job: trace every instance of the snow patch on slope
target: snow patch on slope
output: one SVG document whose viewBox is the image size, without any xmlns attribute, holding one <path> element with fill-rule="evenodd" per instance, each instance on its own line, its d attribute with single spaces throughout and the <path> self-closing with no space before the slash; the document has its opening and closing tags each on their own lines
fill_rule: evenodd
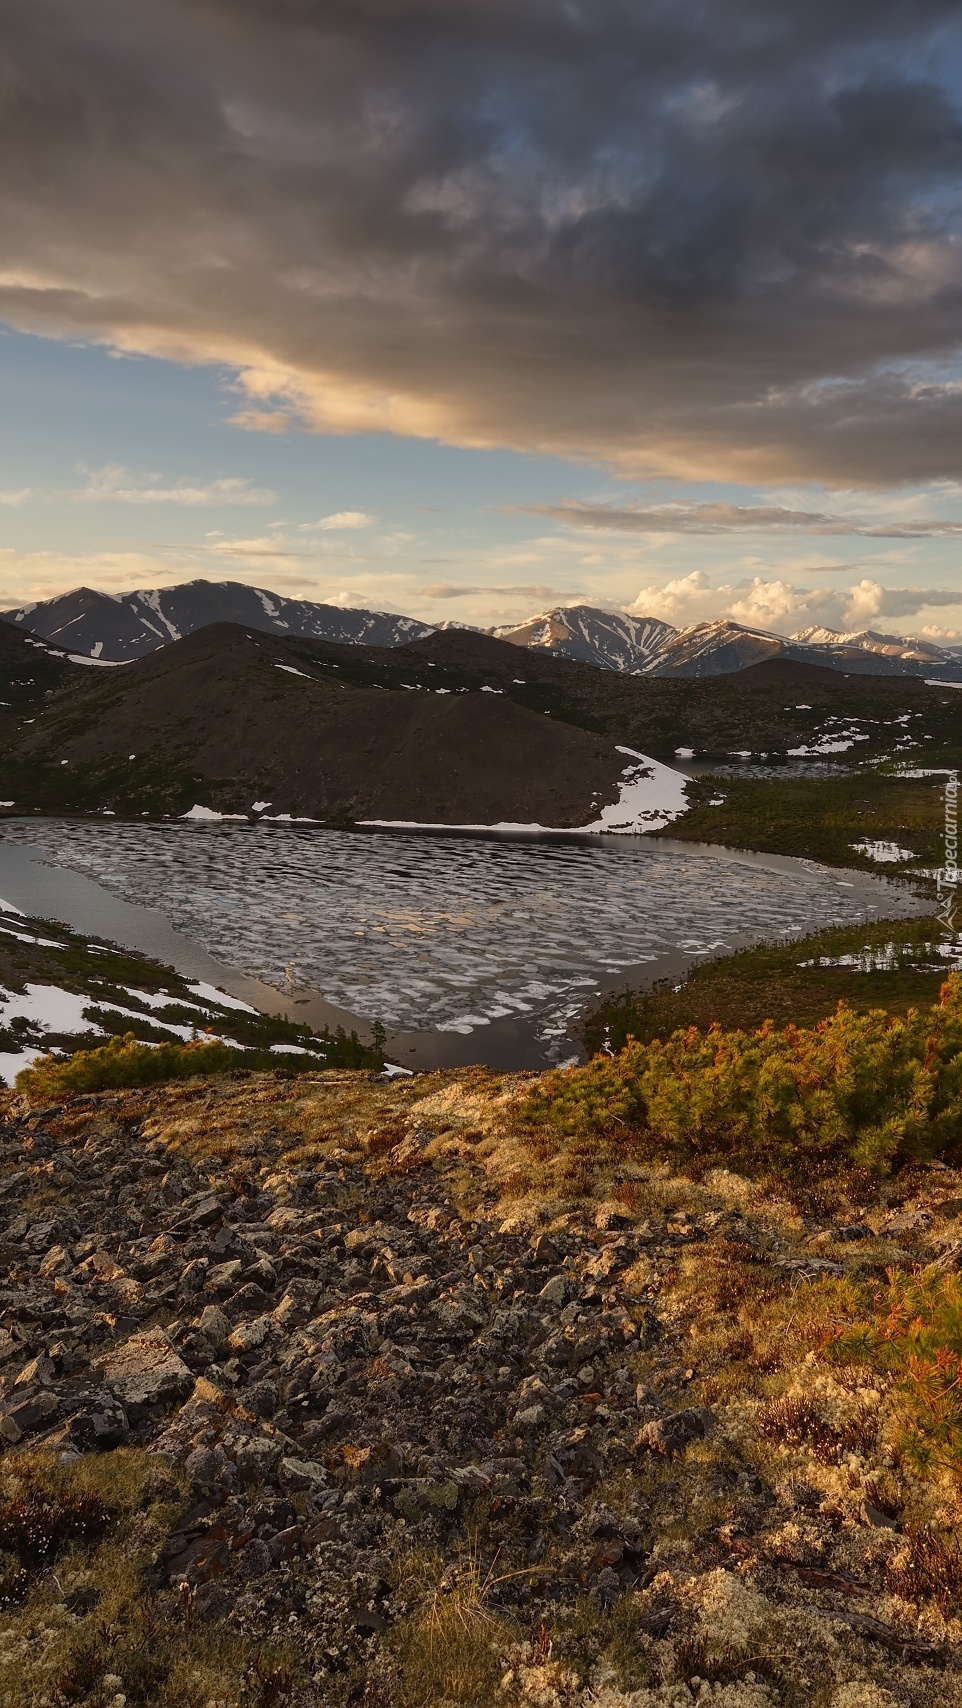
<svg viewBox="0 0 962 1708">
<path fill-rule="evenodd" d="M 84 1020 L 84 1010 L 91 1005 L 91 998 L 51 985 L 27 984 L 23 994 L 13 994 L 0 989 L 0 1027 L 6 1028 L 14 1019 L 27 1020 L 35 1029 L 54 1034 L 83 1032 L 104 1036 L 103 1029 Z M 29 1066 L 44 1052 L 35 1046 L 28 1046 L 17 1052 L 0 1052 L 0 1082 L 13 1087 L 17 1073 Z"/>
<path fill-rule="evenodd" d="M 205 806 L 195 803 L 189 810 L 180 816 L 182 820 L 203 821 L 246 820 L 247 814 L 224 814 Z"/>
<path fill-rule="evenodd" d="M 578 834 L 639 834 L 661 827 L 684 813 L 688 806 L 685 790 L 690 779 L 681 773 L 632 749 L 620 746 L 615 750 L 635 761 L 623 771 L 618 801 L 604 808 L 597 819 L 576 829 Z M 502 821 L 491 824 L 460 824 L 376 819 L 359 821 L 362 825 L 373 828 L 510 832 L 570 835 L 572 830 L 556 826 Z"/>
<path fill-rule="evenodd" d="M 871 840 L 856 841 L 851 845 L 854 850 L 879 863 L 898 863 L 915 859 L 916 855 L 911 851 L 903 848 L 893 841 Z"/>
<path fill-rule="evenodd" d="M 585 828 L 589 830 L 627 834 L 647 831 L 667 824 L 685 812 L 688 804 L 685 790 L 689 779 L 683 774 L 657 761 L 626 747 L 618 746 L 617 751 L 638 762 L 625 768 L 618 802 L 604 808 L 598 820 Z"/>
</svg>

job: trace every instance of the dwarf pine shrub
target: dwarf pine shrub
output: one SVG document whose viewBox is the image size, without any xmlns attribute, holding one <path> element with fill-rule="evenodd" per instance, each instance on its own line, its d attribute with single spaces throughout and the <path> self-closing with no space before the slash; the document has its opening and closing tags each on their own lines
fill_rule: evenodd
<svg viewBox="0 0 962 1708">
<path fill-rule="evenodd" d="M 80 1050 L 67 1060 L 45 1055 L 17 1075 L 16 1088 L 35 1100 L 53 1100 L 72 1094 L 149 1085 L 176 1079 L 250 1071 L 298 1072 L 317 1071 L 326 1067 L 383 1067 L 383 1056 L 378 1038 L 373 1049 L 364 1048 L 353 1031 L 349 1036 L 340 1028 L 333 1034 L 323 1033 L 317 1054 L 274 1054 L 268 1049 L 239 1049 L 213 1038 L 155 1045 L 139 1043 L 133 1033 L 112 1037 L 105 1045 L 91 1050 Z"/>
<path fill-rule="evenodd" d="M 933 1269 L 912 1274 L 891 1270 L 887 1288 L 866 1297 L 860 1310 L 855 1310 L 848 1323 L 841 1324 L 825 1349 L 841 1362 L 861 1363 L 895 1377 L 899 1394 L 900 1434 L 898 1445 L 905 1461 L 919 1471 L 948 1468 L 957 1476 L 962 1468 L 962 1276 Z"/>
<path fill-rule="evenodd" d="M 954 1153 L 962 1140 L 962 975 L 953 973 L 942 987 L 938 1004 L 896 1017 L 881 1009 L 859 1014 L 844 1003 L 813 1028 L 763 1026 L 755 1032 L 690 1028 L 645 1045 L 632 1039 L 616 1056 L 598 1055 L 584 1067 L 555 1071 L 526 1093 L 519 1110 L 535 1149 L 545 1156 L 567 1146 L 584 1152 L 586 1139 L 611 1152 L 649 1150 L 689 1166 L 725 1163 L 756 1172 L 840 1162 L 883 1175 L 904 1161 Z"/>
</svg>

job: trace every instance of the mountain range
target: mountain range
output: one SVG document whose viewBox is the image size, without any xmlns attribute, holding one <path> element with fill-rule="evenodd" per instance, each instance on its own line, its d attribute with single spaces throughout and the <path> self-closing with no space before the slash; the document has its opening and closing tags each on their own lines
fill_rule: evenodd
<svg viewBox="0 0 962 1708">
<path fill-rule="evenodd" d="M 941 647 L 919 638 L 890 636 L 870 631 L 846 633 L 811 626 L 790 637 L 722 620 L 677 629 L 662 620 L 575 604 L 542 612 L 521 624 L 474 630 L 521 647 L 620 673 L 687 678 L 721 676 L 776 659 L 821 666 L 848 674 L 919 676 L 962 682 L 962 647 Z M 432 634 L 435 628 L 411 617 L 294 599 L 234 582 L 215 583 L 200 580 L 171 587 L 115 595 L 84 588 L 51 599 L 0 612 L 2 620 L 49 640 L 73 654 L 112 664 L 141 658 L 212 623 L 233 623 L 268 633 L 352 645 L 397 648 Z M 442 624 L 440 629 L 470 629 L 470 625 Z"/>
<path fill-rule="evenodd" d="M 0 618 L 49 639 L 70 652 L 109 662 L 122 662 L 145 655 L 212 623 L 236 623 L 270 632 L 356 644 L 395 647 L 433 632 L 430 626 L 411 618 L 290 598 L 235 582 L 216 583 L 198 580 L 176 586 L 114 595 L 83 587 L 51 599 L 0 612 Z"/>
</svg>

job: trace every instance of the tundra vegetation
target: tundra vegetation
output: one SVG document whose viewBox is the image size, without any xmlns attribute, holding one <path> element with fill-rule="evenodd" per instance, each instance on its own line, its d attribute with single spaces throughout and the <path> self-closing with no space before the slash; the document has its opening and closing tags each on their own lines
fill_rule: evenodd
<svg viewBox="0 0 962 1708">
<path fill-rule="evenodd" d="M 369 1070 L 225 1074 L 83 1093 L 35 1079 L 3 1097 L 0 1160 L 4 1310 L 0 1369 L 0 1704 L 49 1708 L 439 1707 L 595 1708 L 871 1708 L 962 1703 L 962 1154 L 962 978 L 951 973 L 923 1003 L 906 1001 L 890 954 L 893 1006 L 834 1006 L 810 1024 L 681 1025 L 552 1076 L 451 1072 L 389 1082 Z"/>
</svg>

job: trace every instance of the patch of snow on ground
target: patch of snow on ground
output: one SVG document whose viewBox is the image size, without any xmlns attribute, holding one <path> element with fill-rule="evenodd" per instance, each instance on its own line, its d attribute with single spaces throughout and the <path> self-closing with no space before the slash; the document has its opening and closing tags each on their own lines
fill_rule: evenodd
<svg viewBox="0 0 962 1708">
<path fill-rule="evenodd" d="M 0 900 L 0 912 L 21 917 L 26 917 L 23 910 L 4 900 Z"/>
<path fill-rule="evenodd" d="M 836 957 L 820 957 L 796 963 L 800 968 L 821 967 L 853 967 L 864 973 L 880 971 L 898 971 L 904 966 L 918 966 L 921 956 L 935 956 L 947 961 L 955 968 L 962 962 L 962 941 L 948 939 L 924 944 L 896 944 L 893 940 L 881 946 L 866 945 L 859 954 L 846 954 Z"/>
<path fill-rule="evenodd" d="M 140 1012 L 128 1009 L 110 1001 L 98 1001 L 93 998 L 89 1005 L 110 1014 L 136 1021 L 143 1021 L 145 1017 Z M 198 1025 L 186 1026 L 163 1020 L 158 1022 L 164 1030 L 186 1042 L 192 1041 L 197 1035 Z M 220 1042 L 235 1044 L 233 1039 L 219 1039 Z M 152 1040 L 142 1040 L 142 1042 L 155 1042 Z"/>
<path fill-rule="evenodd" d="M 15 930 L 9 927 L 0 926 L 0 932 L 13 937 L 18 941 L 32 945 L 50 947 L 61 949 L 65 946 L 60 940 L 45 939 L 29 933 Z"/>
<path fill-rule="evenodd" d="M 67 654 L 67 661 L 79 665 L 111 668 L 124 666 L 133 660 L 110 660 L 99 657 L 93 657 L 85 655 Z"/>
<path fill-rule="evenodd" d="M 24 1069 L 30 1067 L 44 1052 L 35 1048 L 28 1048 L 18 1052 L 0 1052 L 0 1079 L 7 1086 L 12 1088 L 15 1084 L 17 1074 Z"/>
<path fill-rule="evenodd" d="M 686 811 L 688 803 L 685 791 L 689 779 L 678 771 L 626 747 L 619 746 L 617 751 L 638 762 L 624 769 L 618 802 L 602 809 L 599 819 L 585 827 L 590 831 L 602 831 L 624 834 L 643 832 L 669 823 Z"/>
<path fill-rule="evenodd" d="M 205 1014 L 207 1010 L 197 1005 L 186 1002 L 181 997 L 165 992 L 150 993 L 131 987 L 121 987 L 133 998 L 141 1002 L 147 1007 L 153 1010 L 160 1009 L 175 1004 L 181 1007 L 196 1008 L 198 1013 Z"/>
<path fill-rule="evenodd" d="M 190 810 L 179 816 L 184 820 L 203 821 L 246 820 L 246 814 L 224 814 L 205 806 L 195 803 Z"/>
<path fill-rule="evenodd" d="M 275 668 L 298 676 L 309 680 L 313 679 L 306 673 L 301 671 L 295 667 L 279 663 L 275 663 Z"/>
<path fill-rule="evenodd" d="M 896 842 L 876 840 L 863 840 L 851 844 L 854 850 L 879 863 L 896 863 L 916 859 L 914 852 L 901 848 Z"/>
<path fill-rule="evenodd" d="M 210 984 L 203 981 L 194 981 L 187 984 L 187 988 L 203 1002 L 212 1003 L 223 1008 L 238 1010 L 247 1013 L 256 1015 L 259 1011 L 242 1001 L 223 992 Z"/>
<path fill-rule="evenodd" d="M 47 1031 L 58 1033 L 71 1033 L 101 1029 L 91 1028 L 84 1018 L 84 1010 L 91 1005 L 90 995 L 67 991 L 57 986 L 28 983 L 22 995 L 3 992 L 0 1002 L 0 1026 L 6 1027 L 14 1017 L 21 1017 Z"/>
<path fill-rule="evenodd" d="M 789 757 L 807 757 L 849 751 L 856 741 L 869 740 L 868 734 L 854 733 L 845 739 L 833 740 L 823 740 L 815 744 L 801 746 L 787 750 Z"/>
</svg>

